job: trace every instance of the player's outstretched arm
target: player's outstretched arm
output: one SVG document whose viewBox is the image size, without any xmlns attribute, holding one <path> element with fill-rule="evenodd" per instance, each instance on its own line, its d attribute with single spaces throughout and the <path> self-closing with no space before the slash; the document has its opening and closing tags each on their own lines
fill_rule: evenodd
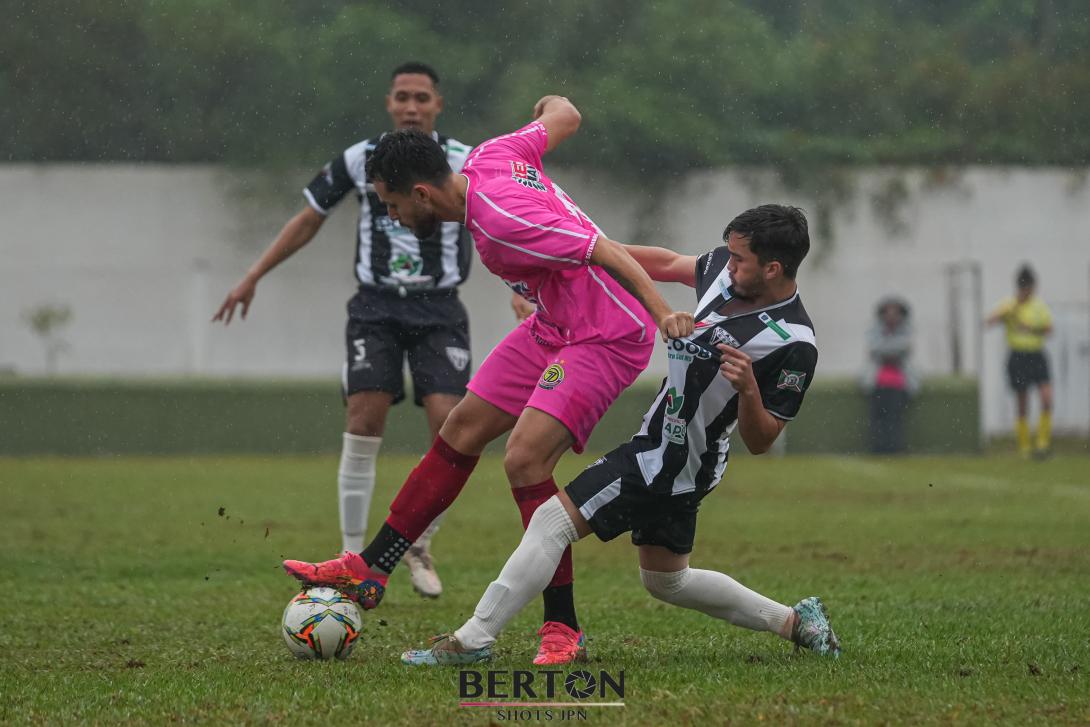
<svg viewBox="0 0 1090 727">
<path fill-rule="evenodd" d="M 577 108 L 566 98 L 558 95 L 546 95 L 535 104 L 533 110 L 533 118 L 545 126 L 547 133 L 546 153 L 553 150 L 566 139 L 575 134 L 581 124 L 581 115 Z"/>
<path fill-rule="evenodd" d="M 226 326 L 230 323 L 237 307 L 242 306 L 240 318 L 245 319 L 259 280 L 268 272 L 308 243 L 316 234 L 326 218 L 310 207 L 306 207 L 287 222 L 277 237 L 263 253 L 244 276 L 228 294 L 212 321 L 223 321 Z"/>
<path fill-rule="evenodd" d="M 625 249 L 648 274 L 654 280 L 660 282 L 676 282 L 692 287 L 696 286 L 696 265 L 697 257 L 682 255 L 666 248 L 650 246 L 634 245 L 624 245 Z"/>
<path fill-rule="evenodd" d="M 652 316 L 664 340 L 687 337 L 693 333 L 694 325 L 692 313 L 672 310 L 655 287 L 653 282 L 646 272 L 627 250 L 626 246 L 599 235 L 590 259 L 590 263 L 603 267 L 620 284 L 643 304 L 646 309 Z"/>
</svg>

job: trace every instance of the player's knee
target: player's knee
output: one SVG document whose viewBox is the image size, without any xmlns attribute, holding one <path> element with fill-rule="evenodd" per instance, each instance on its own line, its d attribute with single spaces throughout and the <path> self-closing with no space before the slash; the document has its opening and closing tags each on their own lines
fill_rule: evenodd
<svg viewBox="0 0 1090 727">
<path fill-rule="evenodd" d="M 465 452 L 470 451 L 464 444 L 466 439 L 476 439 L 473 435 L 478 426 L 472 414 L 467 412 L 465 408 L 456 404 L 448 413 L 439 430 L 440 435 L 446 442 L 459 451 Z"/>
<path fill-rule="evenodd" d="M 355 415 L 349 414 L 346 418 L 345 432 L 356 436 L 373 437 L 382 437 L 384 433 L 384 421 L 376 421 L 366 415 L 366 413 L 359 413 Z"/>
<path fill-rule="evenodd" d="M 640 574 L 641 582 L 650 595 L 658 599 L 669 603 L 673 603 L 677 595 L 685 586 L 691 575 L 689 568 L 673 572 L 666 572 L 650 571 L 640 568 Z"/>
<path fill-rule="evenodd" d="M 504 468 L 510 482 L 514 485 L 524 486 L 537 483 L 548 477 L 544 462 L 539 451 L 532 447 L 517 443 L 513 444 L 509 440 L 504 459 Z"/>
<path fill-rule="evenodd" d="M 389 406 L 387 401 L 379 400 L 368 394 L 349 396 L 347 402 L 345 432 L 356 436 L 383 437 L 386 417 Z"/>
</svg>

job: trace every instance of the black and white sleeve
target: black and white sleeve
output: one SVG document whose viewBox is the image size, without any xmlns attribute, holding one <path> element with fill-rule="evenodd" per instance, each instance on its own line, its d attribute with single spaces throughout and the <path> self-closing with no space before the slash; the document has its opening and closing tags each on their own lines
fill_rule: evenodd
<svg viewBox="0 0 1090 727">
<path fill-rule="evenodd" d="M 328 214 L 345 195 L 356 187 L 354 182 L 348 171 L 344 154 L 341 154 L 325 165 L 307 186 L 303 193 L 308 203 L 315 211 L 324 216 Z"/>
<path fill-rule="evenodd" d="M 806 342 L 796 342 L 782 348 L 755 364 L 755 372 L 763 403 L 767 411 L 778 418 L 789 421 L 795 418 L 801 407 L 805 394 L 812 382 L 816 367 L 817 349 L 813 344 Z"/>
</svg>

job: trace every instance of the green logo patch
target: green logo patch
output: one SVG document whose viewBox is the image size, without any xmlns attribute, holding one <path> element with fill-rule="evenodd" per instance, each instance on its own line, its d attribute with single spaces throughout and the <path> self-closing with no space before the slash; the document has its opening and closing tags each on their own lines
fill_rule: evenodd
<svg viewBox="0 0 1090 727">
<path fill-rule="evenodd" d="M 685 396 L 677 393 L 675 388 L 671 386 L 666 395 L 666 413 L 672 416 L 676 416 L 683 407 Z"/>
<path fill-rule="evenodd" d="M 421 273 L 423 264 L 422 259 L 405 253 L 400 253 L 391 260 L 390 265 L 391 272 L 407 275 L 418 275 Z"/>
<path fill-rule="evenodd" d="M 805 385 L 807 374 L 803 372 L 789 370 L 783 369 L 778 378 L 777 388 L 783 390 L 790 390 L 801 393 Z"/>
<path fill-rule="evenodd" d="M 787 340 L 791 338 L 791 334 L 781 326 L 766 313 L 760 313 L 758 317 L 767 327 L 773 331 L 783 340 Z"/>
</svg>

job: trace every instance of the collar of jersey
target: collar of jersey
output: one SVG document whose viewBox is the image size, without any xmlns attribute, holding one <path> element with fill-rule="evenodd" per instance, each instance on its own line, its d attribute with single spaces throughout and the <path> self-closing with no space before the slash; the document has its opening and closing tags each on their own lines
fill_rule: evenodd
<svg viewBox="0 0 1090 727">
<path fill-rule="evenodd" d="M 721 292 L 710 299 L 705 295 L 706 304 L 697 308 L 697 315 L 702 310 L 708 310 L 705 314 L 696 318 L 694 322 L 699 323 L 706 321 L 710 321 L 709 325 L 694 330 L 693 334 L 685 340 L 690 340 L 696 338 L 710 330 L 717 324 L 746 317 L 752 315 L 758 315 L 793 303 L 799 296 L 798 286 L 791 297 L 764 307 L 728 316 L 723 316 L 716 311 L 733 297 L 730 286 L 719 288 L 717 278 L 716 287 Z"/>
</svg>

